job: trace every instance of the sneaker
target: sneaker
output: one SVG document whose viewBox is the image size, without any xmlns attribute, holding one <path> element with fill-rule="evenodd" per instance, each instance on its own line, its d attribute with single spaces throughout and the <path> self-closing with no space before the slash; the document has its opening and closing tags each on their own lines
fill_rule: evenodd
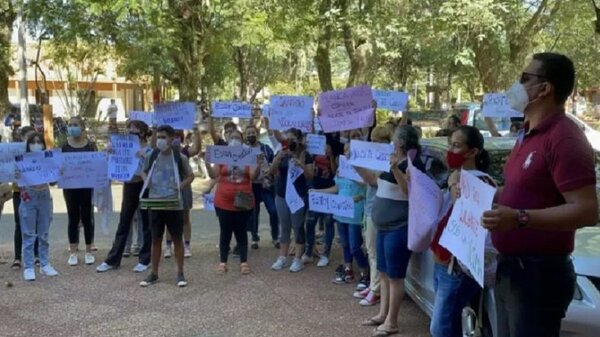
<svg viewBox="0 0 600 337">
<path fill-rule="evenodd" d="M 132 247 L 132 255 L 135 257 L 139 256 L 139 249 L 138 247 L 134 247 L 133 249 Z"/>
<path fill-rule="evenodd" d="M 114 267 L 110 265 L 105 262 L 104 262 L 97 266 L 96 271 L 100 273 L 109 271 L 110 270 L 114 269 Z"/>
<path fill-rule="evenodd" d="M 346 275 L 344 267 L 344 265 L 340 265 L 336 268 L 335 273 L 335 277 L 333 281 L 333 283 L 338 284 L 346 284 Z"/>
<path fill-rule="evenodd" d="M 181 274 L 178 275 L 177 280 L 177 286 L 181 288 L 182 287 L 186 287 L 187 285 L 187 281 L 186 281 L 184 276 L 182 272 Z"/>
<path fill-rule="evenodd" d="M 139 263 L 133 268 L 133 272 L 140 273 L 145 272 L 149 267 L 148 265 L 144 265 L 144 264 Z"/>
<path fill-rule="evenodd" d="M 191 248 L 188 244 L 187 246 L 184 246 L 184 257 L 186 258 L 190 258 L 192 255 Z"/>
<path fill-rule="evenodd" d="M 127 250 L 123 252 L 123 257 L 126 258 L 130 257 L 131 255 L 131 251 L 129 250 L 128 252 Z"/>
<path fill-rule="evenodd" d="M 304 267 L 304 264 L 301 259 L 294 258 L 294 259 L 289 269 L 290 272 L 297 272 L 301 271 Z"/>
<path fill-rule="evenodd" d="M 253 243 L 252 241 L 251 247 L 252 249 L 257 250 L 259 247 L 258 242 L 254 241 Z"/>
<path fill-rule="evenodd" d="M 359 299 L 363 299 L 367 297 L 370 292 L 370 288 L 369 290 L 368 288 L 361 291 L 356 291 L 353 293 L 353 297 Z"/>
<path fill-rule="evenodd" d="M 95 257 L 94 255 L 90 253 L 86 253 L 85 256 L 85 263 L 86 265 L 90 265 L 95 263 Z"/>
<path fill-rule="evenodd" d="M 280 249 L 280 245 L 279 241 L 275 240 L 272 240 L 272 245 L 273 243 L 274 248 L 279 249 Z"/>
<path fill-rule="evenodd" d="M 301 259 L 302 263 L 305 264 L 309 264 L 314 262 L 314 258 L 311 256 L 303 255 Z"/>
<path fill-rule="evenodd" d="M 354 275 L 352 270 L 348 268 L 345 268 L 345 277 L 346 283 L 350 283 L 354 281 Z"/>
<path fill-rule="evenodd" d="M 40 265 L 40 261 L 38 257 L 35 257 L 34 264 L 39 267 Z"/>
<path fill-rule="evenodd" d="M 47 276 L 57 276 L 59 273 L 49 264 L 45 266 L 40 268 L 40 273 Z"/>
<path fill-rule="evenodd" d="M 34 268 L 26 268 L 23 273 L 23 277 L 25 281 L 35 281 L 36 277 Z"/>
<path fill-rule="evenodd" d="M 322 256 L 319 257 L 319 260 L 317 264 L 317 267 L 324 267 L 328 266 L 329 262 L 329 260 L 327 256 L 322 255 Z"/>
<path fill-rule="evenodd" d="M 232 256 L 233 255 L 234 257 L 238 257 L 240 256 L 239 247 L 236 245 L 233 250 Z"/>
<path fill-rule="evenodd" d="M 147 287 L 157 282 L 158 280 L 158 276 L 153 273 L 150 273 L 140 284 L 141 287 Z"/>
<path fill-rule="evenodd" d="M 170 258 L 172 255 L 172 250 L 170 246 L 166 246 L 168 247 L 165 247 L 164 257 L 166 258 Z"/>
<path fill-rule="evenodd" d="M 78 265 L 78 256 L 75 254 L 70 254 L 70 256 L 68 260 L 68 264 L 71 266 L 75 266 Z"/>
<path fill-rule="evenodd" d="M 380 301 L 380 295 L 376 294 L 373 292 L 369 292 L 369 295 L 365 298 L 363 299 L 358 303 L 362 306 L 372 306 L 378 304 Z"/>
<path fill-rule="evenodd" d="M 370 277 L 368 273 L 366 274 L 362 274 L 362 275 L 356 288 L 357 291 L 361 291 L 366 289 L 369 287 L 370 283 Z"/>
<path fill-rule="evenodd" d="M 271 269 L 277 271 L 281 270 L 287 266 L 287 258 L 284 256 L 279 256 L 274 264 L 272 265 Z"/>
</svg>

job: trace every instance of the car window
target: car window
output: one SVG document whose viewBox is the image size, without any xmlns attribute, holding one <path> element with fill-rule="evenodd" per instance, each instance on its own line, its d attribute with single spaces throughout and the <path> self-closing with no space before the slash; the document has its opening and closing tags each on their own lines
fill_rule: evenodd
<svg viewBox="0 0 600 337">
<path fill-rule="evenodd" d="M 447 187 L 447 182 L 449 175 L 449 170 L 443 159 L 446 153 L 443 154 L 439 151 L 433 150 L 435 149 L 427 148 L 423 153 L 421 157 L 422 160 L 425 165 L 426 173 L 429 177 L 433 179 L 439 187 L 443 189 Z"/>
<path fill-rule="evenodd" d="M 510 118 L 492 118 L 492 121 L 495 125 L 498 132 L 509 131 L 511 124 Z M 477 109 L 474 114 L 474 126 L 478 128 L 481 131 L 489 131 L 489 129 L 482 114 L 480 109 Z"/>
</svg>

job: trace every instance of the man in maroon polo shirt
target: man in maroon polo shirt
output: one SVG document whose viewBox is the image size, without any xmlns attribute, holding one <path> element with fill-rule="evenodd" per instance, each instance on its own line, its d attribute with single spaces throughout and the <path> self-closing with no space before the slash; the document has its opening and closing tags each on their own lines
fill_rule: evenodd
<svg viewBox="0 0 600 337">
<path fill-rule="evenodd" d="M 572 61 L 563 55 L 548 53 L 536 54 L 517 82 L 507 92 L 507 97 L 513 108 L 524 112 L 527 121 L 519 134 L 517 142 L 504 167 L 505 186 L 497 191 L 497 201 L 492 210 L 483 213 L 482 225 L 491 231 L 493 242 L 500 253 L 495 290 L 499 335 L 503 337 L 558 337 L 562 320 L 573 297 L 576 278 L 570 256 L 574 248 L 575 229 L 596 224 L 598 220 L 597 199 L 595 189 L 596 180 L 593 151 L 583 133 L 565 114 L 564 104 L 573 89 L 575 73 Z"/>
</svg>

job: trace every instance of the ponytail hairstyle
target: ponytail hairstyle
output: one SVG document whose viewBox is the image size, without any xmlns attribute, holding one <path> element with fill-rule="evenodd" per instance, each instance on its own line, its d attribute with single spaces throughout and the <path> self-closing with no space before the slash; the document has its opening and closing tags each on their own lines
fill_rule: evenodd
<svg viewBox="0 0 600 337">
<path fill-rule="evenodd" d="M 480 172 L 488 173 L 490 165 L 490 158 L 489 153 L 485 150 L 484 145 L 484 138 L 480 131 L 475 127 L 467 125 L 461 125 L 455 132 L 459 131 L 465 136 L 467 148 L 472 149 L 476 148 L 479 151 L 475 157 L 475 163 L 477 170 L 482 171 Z"/>
</svg>

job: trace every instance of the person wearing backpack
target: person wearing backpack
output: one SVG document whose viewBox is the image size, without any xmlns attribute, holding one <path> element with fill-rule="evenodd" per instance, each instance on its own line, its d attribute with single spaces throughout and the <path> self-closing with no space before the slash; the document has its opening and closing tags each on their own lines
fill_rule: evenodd
<svg viewBox="0 0 600 337">
<path fill-rule="evenodd" d="M 435 262 L 434 273 L 434 280 L 435 298 L 430 330 L 432 337 L 462 337 L 462 321 L 461 316 L 462 310 L 481 289 L 477 282 L 465 271 L 459 265 L 451 253 L 438 243 L 452 212 L 452 206 L 439 222 L 431 246 Z M 452 202 L 459 198 L 460 194 L 459 178 L 461 170 L 467 170 L 492 186 L 497 186 L 492 178 L 487 174 L 490 164 L 489 154 L 484 148 L 484 139 L 479 130 L 472 126 L 460 126 L 452 132 L 449 141 L 449 148 L 447 154 L 448 167 L 453 171 L 448 180 L 449 190 L 452 196 Z"/>
</svg>

